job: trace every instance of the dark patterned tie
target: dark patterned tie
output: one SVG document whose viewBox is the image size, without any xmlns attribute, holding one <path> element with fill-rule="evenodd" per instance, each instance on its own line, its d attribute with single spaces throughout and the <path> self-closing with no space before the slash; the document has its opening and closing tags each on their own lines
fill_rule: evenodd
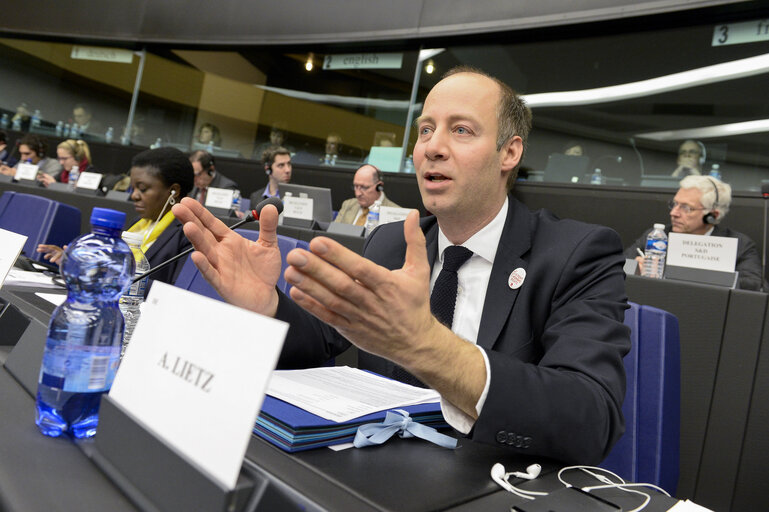
<svg viewBox="0 0 769 512">
<path fill-rule="evenodd" d="M 431 310 L 434 316 L 442 323 L 451 329 L 452 326 L 457 296 L 458 280 L 457 270 L 474 254 L 467 248 L 460 246 L 448 246 L 444 251 L 444 257 L 442 269 L 434 285 L 430 300 Z"/>
<path fill-rule="evenodd" d="M 454 312 L 456 303 L 458 284 L 458 278 L 457 271 L 474 253 L 463 246 L 448 246 L 444 251 L 444 257 L 442 269 L 434 285 L 430 301 L 432 314 L 442 323 L 450 328 L 452 327 Z M 401 367 L 396 365 L 393 370 L 393 378 L 407 384 L 422 387 L 427 387 L 414 376 Z"/>
</svg>

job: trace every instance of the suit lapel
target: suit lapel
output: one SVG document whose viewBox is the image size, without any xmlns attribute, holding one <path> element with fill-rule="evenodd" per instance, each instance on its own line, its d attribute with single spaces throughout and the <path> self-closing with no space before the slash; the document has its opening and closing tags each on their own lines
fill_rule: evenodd
<svg viewBox="0 0 769 512">
<path fill-rule="evenodd" d="M 434 216 L 430 216 L 422 219 L 422 228 L 425 235 L 428 261 L 431 273 L 432 274 L 433 267 L 437 256 L 438 244 L 438 225 Z"/>
<path fill-rule="evenodd" d="M 503 233 L 500 239 L 487 289 L 477 342 L 478 345 L 486 349 L 491 349 L 507 321 L 520 289 L 511 289 L 508 283 L 510 274 L 517 268 L 527 269 L 527 262 L 520 257 L 529 250 L 531 242 L 531 236 L 529 223 L 530 213 L 527 208 L 510 195 L 508 212 Z M 534 284 L 525 280 L 522 286 L 531 286 Z"/>
<path fill-rule="evenodd" d="M 148 250 L 145 256 L 148 260 L 153 257 L 157 253 L 161 251 L 164 246 L 168 243 L 172 235 L 176 230 L 173 228 L 178 221 L 179 220 L 174 220 L 158 237 Z M 170 255 L 170 257 L 174 255 Z"/>
</svg>

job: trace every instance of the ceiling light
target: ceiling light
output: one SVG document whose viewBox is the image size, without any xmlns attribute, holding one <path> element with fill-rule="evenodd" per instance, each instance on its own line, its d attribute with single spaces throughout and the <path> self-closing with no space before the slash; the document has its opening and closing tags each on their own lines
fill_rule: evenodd
<svg viewBox="0 0 769 512">
<path fill-rule="evenodd" d="M 434 62 L 431 58 L 430 60 L 428 60 L 425 66 L 425 72 L 428 74 L 432 74 L 435 70 L 435 66 Z"/>
<path fill-rule="evenodd" d="M 314 56 L 314 55 L 311 51 L 308 55 L 308 58 L 305 64 L 305 68 L 308 72 L 312 70 L 314 66 L 313 64 Z"/>
<path fill-rule="evenodd" d="M 688 139 L 702 139 L 733 136 L 752 133 L 769 132 L 769 119 L 761 119 L 756 120 L 694 128 L 643 133 L 635 137 L 661 141 L 677 140 Z"/>
</svg>

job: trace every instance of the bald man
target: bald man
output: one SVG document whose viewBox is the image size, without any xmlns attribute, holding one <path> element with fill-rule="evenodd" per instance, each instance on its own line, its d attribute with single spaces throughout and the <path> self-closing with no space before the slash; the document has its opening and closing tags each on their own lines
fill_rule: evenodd
<svg viewBox="0 0 769 512">
<path fill-rule="evenodd" d="M 335 222 L 364 226 L 366 220 L 369 208 L 378 200 L 381 206 L 400 207 L 385 196 L 384 187 L 380 171 L 374 166 L 369 164 L 365 164 L 356 171 L 353 181 L 353 190 L 356 197 L 344 201 L 335 220 Z"/>
</svg>

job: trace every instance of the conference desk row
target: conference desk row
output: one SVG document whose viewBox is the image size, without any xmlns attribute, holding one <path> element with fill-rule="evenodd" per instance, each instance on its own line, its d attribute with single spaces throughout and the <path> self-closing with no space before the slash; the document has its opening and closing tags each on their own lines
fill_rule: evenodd
<svg viewBox="0 0 769 512">
<path fill-rule="evenodd" d="M 244 460 L 244 470 L 265 484 L 258 496 L 252 495 L 245 510 L 366 511 L 509 511 L 513 505 L 526 507 L 527 501 L 499 488 L 489 477 L 492 464 L 500 462 L 510 471 L 522 471 L 534 461 L 543 465 L 543 473 L 538 479 L 519 485 L 525 489 L 550 493 L 564 487 L 555 476 L 560 465 L 548 460 L 537 460 L 513 454 L 503 448 L 460 439 L 457 449 L 449 450 L 418 439 L 392 439 L 382 446 L 338 451 L 322 448 L 290 455 L 253 435 Z M 0 345 L 0 360 L 4 363 L 0 373 L 0 510 L 28 512 L 58 510 L 103 511 L 154 510 L 152 506 L 133 495 L 107 476 L 94 462 L 94 440 L 74 442 L 66 438 L 48 438 L 39 433 L 34 423 L 34 361 L 42 349 L 47 319 L 54 307 L 28 289 L 8 286 L 0 290 L 0 299 L 15 306 L 31 319 L 18 344 L 13 347 L 7 333 L 12 329 L 0 329 Z M 644 501 L 639 496 L 612 489 L 595 492 L 629 510 Z M 645 510 L 662 512 L 669 509 L 677 501 L 653 492 L 653 500 Z M 185 488 L 186 483 L 174 473 L 157 482 L 156 491 L 162 493 L 164 488 Z M 570 472 L 565 477 L 571 484 L 598 485 L 580 472 Z"/>
</svg>

